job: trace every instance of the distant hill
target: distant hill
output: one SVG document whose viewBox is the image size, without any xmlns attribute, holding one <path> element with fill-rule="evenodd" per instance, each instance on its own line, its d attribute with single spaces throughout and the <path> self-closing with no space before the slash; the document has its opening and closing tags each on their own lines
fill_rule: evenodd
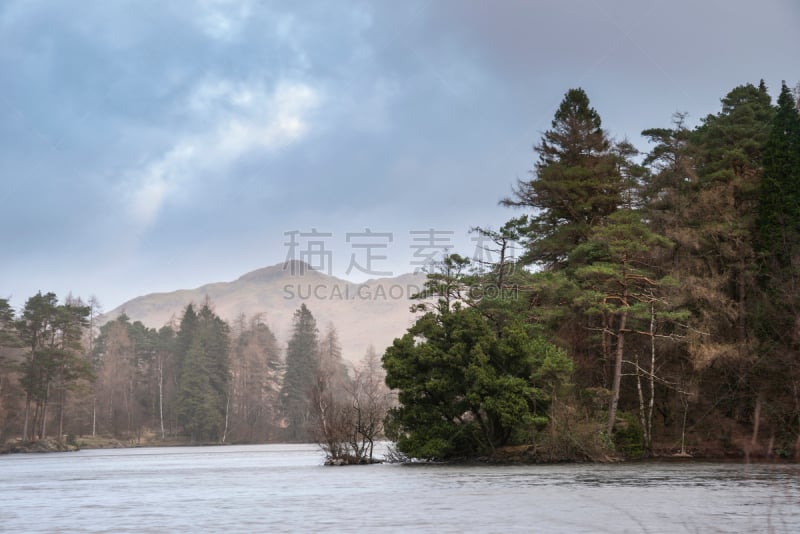
<svg viewBox="0 0 800 534">
<path fill-rule="evenodd" d="M 350 362 L 359 361 L 371 344 L 381 353 L 414 322 L 414 316 L 409 310 L 412 303 L 408 297 L 421 289 L 426 277 L 422 274 L 407 274 L 396 277 L 375 279 L 356 284 L 314 270 L 300 261 L 258 269 L 246 274 L 234 281 L 210 283 L 194 289 L 183 289 L 165 293 L 154 293 L 135 298 L 123 304 L 101 317 L 101 321 L 113 320 L 123 312 L 134 321 L 138 320 L 150 327 L 157 328 L 174 321 L 177 326 L 183 310 L 190 303 L 201 304 L 208 298 L 217 314 L 230 323 L 242 313 L 250 317 L 260 313 L 284 347 L 290 336 L 292 317 L 296 309 L 303 303 L 310 309 L 322 335 L 330 322 L 336 326 L 343 349 L 343 357 Z"/>
</svg>

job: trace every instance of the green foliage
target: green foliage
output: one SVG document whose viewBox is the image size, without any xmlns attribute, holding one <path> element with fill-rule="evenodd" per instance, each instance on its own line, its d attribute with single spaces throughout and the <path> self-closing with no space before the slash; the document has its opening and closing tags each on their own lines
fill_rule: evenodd
<svg viewBox="0 0 800 534">
<path fill-rule="evenodd" d="M 738 178 L 745 180 L 737 186 L 737 193 L 751 199 L 755 190 L 752 186 L 758 182 L 752 179 L 759 171 L 764 145 L 769 134 L 771 121 L 775 113 L 768 93 L 763 85 L 757 87 L 751 84 L 746 84 L 732 89 L 722 100 L 722 109 L 718 114 L 707 116 L 692 135 L 692 143 L 698 147 L 696 162 L 699 174 L 705 184 L 712 182 L 729 182 Z"/>
<path fill-rule="evenodd" d="M 14 320 L 14 311 L 7 299 L 0 299 L 0 349 L 19 346 L 20 342 L 16 332 Z"/>
<path fill-rule="evenodd" d="M 227 406 L 229 375 L 230 366 L 228 358 L 229 326 L 213 312 L 207 303 L 201 309 L 199 314 L 188 323 L 191 335 L 188 350 L 184 356 L 182 368 L 178 380 L 177 408 L 178 420 L 193 441 L 220 441 L 224 434 L 224 423 Z M 178 332 L 178 342 L 187 340 L 189 336 L 187 332 Z M 191 307 L 187 307 L 186 313 L 192 312 Z"/>
<path fill-rule="evenodd" d="M 618 413 L 617 415 L 623 421 L 615 429 L 613 436 L 614 448 L 626 458 L 631 459 L 639 459 L 643 457 L 645 453 L 644 446 L 643 430 L 640 421 L 635 415 L 628 413 Z"/>
<path fill-rule="evenodd" d="M 292 338 L 288 342 L 286 354 L 286 370 L 281 391 L 281 403 L 285 419 L 288 425 L 286 439 L 293 441 L 309 441 L 311 437 L 308 426 L 310 415 L 310 400 L 319 365 L 319 353 L 318 332 L 315 319 L 307 307 L 303 303 L 294 315 Z"/>
<path fill-rule="evenodd" d="M 520 430 L 546 424 L 550 397 L 568 378 L 572 365 L 564 353 L 534 336 L 529 326 L 517 322 L 496 332 L 476 309 L 457 308 L 439 314 L 429 313 L 420 318 L 404 337 L 395 340 L 383 357 L 387 386 L 398 390 L 399 406 L 390 411 L 387 433 L 391 433 L 402 453 L 415 458 L 442 459 L 491 453 L 497 447 L 510 444 Z"/>
<path fill-rule="evenodd" d="M 784 82 L 778 101 L 778 107 L 764 149 L 764 172 L 760 187 L 756 237 L 759 250 L 770 268 L 785 269 L 791 265 L 792 257 L 800 253 L 800 116 L 793 95 Z"/>
<path fill-rule="evenodd" d="M 182 373 L 178 398 L 178 416 L 187 434 L 195 441 L 217 441 L 221 435 L 221 428 L 224 414 L 220 410 L 223 400 L 213 386 L 208 368 L 210 356 L 206 350 L 202 336 L 197 336 L 190 347 L 184 363 L 184 372 Z"/>
<path fill-rule="evenodd" d="M 81 380 L 93 378 L 89 362 L 82 353 L 82 334 L 88 324 L 89 308 L 76 301 L 69 300 L 64 304 L 59 304 L 55 293 L 48 293 L 42 296 L 41 292 L 27 300 L 21 316 L 16 322 L 17 332 L 22 343 L 27 349 L 27 355 L 21 367 L 22 375 L 21 384 L 26 394 L 26 406 L 34 401 L 36 408 L 34 415 L 33 428 L 29 425 L 27 409 L 23 438 L 28 439 L 30 430 L 41 438 L 46 437 L 46 408 L 54 396 L 59 400 L 59 412 L 63 413 L 67 390 Z"/>
<path fill-rule="evenodd" d="M 531 181 L 519 181 L 512 198 L 503 200 L 503 205 L 532 208 L 533 212 L 527 219 L 522 221 L 518 230 L 527 248 L 523 261 L 527 263 L 539 263 L 549 266 L 562 264 L 574 247 L 585 241 L 591 229 L 616 210 L 622 201 L 622 193 L 625 186 L 621 170 L 625 163 L 626 150 L 614 151 L 610 140 L 602 129 L 599 115 L 590 105 L 588 97 L 582 89 L 572 89 L 567 92 L 556 113 L 551 126 L 535 149 L 539 156 Z"/>
<path fill-rule="evenodd" d="M 175 340 L 175 348 L 176 364 L 178 375 L 182 374 L 181 373 L 191 345 L 194 336 L 197 329 L 199 320 L 197 314 L 194 309 L 194 305 L 190 302 L 184 311 Z"/>
</svg>

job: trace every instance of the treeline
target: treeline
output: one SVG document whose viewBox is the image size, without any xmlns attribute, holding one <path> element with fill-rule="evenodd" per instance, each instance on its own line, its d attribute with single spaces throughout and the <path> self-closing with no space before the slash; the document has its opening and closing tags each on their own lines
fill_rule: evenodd
<svg viewBox="0 0 800 534">
<path fill-rule="evenodd" d="M 274 441 L 322 441 L 327 435 L 320 430 L 324 418 L 338 404 L 359 400 L 366 381 L 380 385 L 369 392 L 373 395 L 387 395 L 378 354 L 370 348 L 361 365 L 350 369 L 344 362 L 336 330 L 332 324 L 320 338 L 313 315 L 304 305 L 295 313 L 292 336 L 284 352 L 262 316 L 239 317 L 230 325 L 215 314 L 211 302 L 185 307 L 180 320 L 156 330 L 124 315 L 97 327 L 98 304 L 70 297 L 60 304 L 55 294 L 38 294 L 30 298 L 16 315 L 6 299 L 0 302 L 0 444 L 12 438 L 27 442 L 49 438 L 64 440 L 71 436 L 104 436 L 132 442 L 252 443 Z M 381 425 L 367 436 L 357 428 L 343 438 L 342 455 L 352 453 L 347 443 L 375 437 L 383 430 Z"/>
<path fill-rule="evenodd" d="M 628 141 L 613 141 L 583 89 L 568 90 L 549 128 L 534 148 L 538 157 L 529 179 L 521 180 L 502 204 L 523 212 L 499 229 L 475 228 L 493 261 L 478 262 L 452 255 L 429 276 L 427 293 L 438 302 L 421 306 L 427 313 L 384 356 L 388 384 L 399 389 L 400 406 L 391 411 L 388 427 L 402 452 L 416 457 L 437 458 L 498 454 L 517 444 L 535 459 L 600 458 L 611 455 L 642 456 L 653 452 L 793 456 L 800 454 L 800 119 L 797 96 L 784 84 L 774 105 L 764 83 L 737 87 L 723 98 L 721 111 L 703 118 L 696 128 L 687 128 L 684 114 L 677 114 L 671 127 L 643 131 L 653 148 L 640 155 Z"/>
</svg>

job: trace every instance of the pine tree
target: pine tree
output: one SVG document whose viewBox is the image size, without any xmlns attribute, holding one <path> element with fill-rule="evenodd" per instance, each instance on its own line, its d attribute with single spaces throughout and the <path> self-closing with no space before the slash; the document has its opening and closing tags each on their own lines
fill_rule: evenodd
<svg viewBox="0 0 800 534">
<path fill-rule="evenodd" d="M 800 115 L 793 94 L 784 82 L 778 101 L 777 109 L 763 153 L 763 174 L 759 191 L 758 215 L 756 220 L 755 245 L 759 261 L 757 301 L 757 309 L 752 313 L 755 330 L 759 341 L 758 352 L 764 356 L 758 359 L 752 371 L 753 376 L 750 386 L 758 391 L 757 403 L 772 429 L 778 429 L 779 446 L 785 449 L 794 446 L 797 456 L 800 452 L 800 432 L 794 440 L 790 432 L 796 428 L 797 412 L 796 395 L 790 400 L 785 393 L 800 388 L 800 302 L 800 165 Z"/>
<path fill-rule="evenodd" d="M 284 415 L 287 425 L 287 439 L 293 441 L 309 441 L 311 437 L 308 426 L 310 414 L 310 401 L 319 365 L 318 333 L 315 318 L 303 303 L 294 315 L 292 336 L 287 345 L 286 360 L 286 370 L 281 391 L 281 402 Z"/>
<path fill-rule="evenodd" d="M 14 328 L 14 311 L 8 300 L 0 298 L 0 349 L 7 347 L 12 347 L 18 345 L 19 341 L 16 336 L 16 332 Z"/>
<path fill-rule="evenodd" d="M 188 354 L 189 349 L 198 324 L 198 316 L 194 309 L 194 305 L 190 303 L 185 309 L 180 323 L 175 342 L 176 365 L 179 379 L 182 372 L 184 360 Z"/>
<path fill-rule="evenodd" d="M 574 275 L 580 282 L 583 292 L 577 301 L 581 303 L 589 314 L 596 314 L 602 317 L 602 344 L 606 358 L 613 362 L 611 397 L 606 431 L 610 435 L 615 425 L 621 385 L 623 359 L 626 354 L 626 335 L 641 328 L 636 328 L 636 322 L 650 317 L 652 308 L 659 299 L 662 286 L 666 285 L 651 266 L 650 262 L 655 248 L 669 248 L 670 244 L 666 238 L 655 233 L 643 222 L 641 213 L 628 209 L 617 211 L 609 217 L 607 223 L 593 231 L 587 242 L 573 251 L 573 257 L 585 255 L 592 257 L 590 263 L 581 258 Z"/>
<path fill-rule="evenodd" d="M 519 229 L 528 250 L 522 259 L 526 263 L 538 263 L 548 267 L 562 265 L 573 248 L 586 240 L 592 227 L 599 224 L 621 205 L 624 185 L 620 170 L 620 156 L 612 150 L 612 144 L 602 127 L 600 115 L 590 105 L 589 98 L 582 89 L 572 89 L 567 92 L 556 113 L 549 130 L 545 132 L 540 143 L 533 148 L 539 155 L 531 181 L 519 181 L 512 197 L 502 201 L 502 205 L 534 209 L 526 225 Z"/>
<path fill-rule="evenodd" d="M 55 396 L 59 408 L 58 419 L 59 430 L 63 427 L 63 408 L 66 401 L 66 389 L 79 380 L 91 377 L 91 369 L 88 361 L 82 355 L 82 339 L 84 330 L 88 325 L 89 308 L 72 299 L 59 306 L 55 293 L 40 294 L 41 292 L 28 300 L 16 325 L 21 339 L 29 350 L 23 366 L 22 384 L 26 394 L 23 439 L 35 436 L 42 438 L 47 437 L 48 409 Z M 31 415 L 32 403 L 35 411 Z"/>
<path fill-rule="evenodd" d="M 705 365 L 718 356 L 738 357 L 751 351 L 753 339 L 748 322 L 749 298 L 756 281 L 755 270 L 756 258 L 753 242 L 763 152 L 774 111 L 765 87 L 749 85 L 735 87 L 722 101 L 722 109 L 717 115 L 709 115 L 691 135 L 691 141 L 694 146 L 698 180 L 688 208 L 679 222 L 688 257 L 681 259 L 689 273 L 676 273 L 675 278 L 684 279 L 686 274 L 700 278 L 697 285 L 691 284 L 694 294 L 707 302 L 698 304 L 707 311 L 704 324 L 698 326 L 698 330 L 710 333 L 722 342 L 715 351 L 702 351 Z M 712 347 L 703 343 L 705 350 Z"/>
<path fill-rule="evenodd" d="M 191 335 L 182 331 L 177 335 L 181 342 L 189 341 L 189 346 L 184 358 L 178 386 L 177 409 L 178 420 L 192 440 L 211 441 L 225 441 L 229 392 L 230 365 L 228 357 L 229 331 L 227 324 L 211 310 L 210 306 L 207 302 L 197 315 L 195 324 L 190 323 Z M 187 307 L 184 319 L 191 308 Z"/>
<path fill-rule="evenodd" d="M 778 101 L 778 107 L 768 138 L 764 147 L 763 160 L 764 171 L 760 186 L 756 239 L 758 248 L 768 268 L 785 269 L 791 265 L 792 257 L 800 252 L 800 117 L 792 92 L 784 81 Z"/>
<path fill-rule="evenodd" d="M 187 353 L 178 396 L 178 417 L 186 433 L 193 441 L 217 441 L 221 436 L 223 421 L 223 414 L 220 409 L 223 400 L 212 385 L 211 375 L 208 371 L 209 364 L 211 359 L 201 335 L 197 335 L 193 340 Z"/>
</svg>

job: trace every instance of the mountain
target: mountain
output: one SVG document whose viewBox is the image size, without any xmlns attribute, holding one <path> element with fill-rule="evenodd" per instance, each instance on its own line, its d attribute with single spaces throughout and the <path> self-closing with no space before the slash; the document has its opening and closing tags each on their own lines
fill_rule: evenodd
<svg viewBox="0 0 800 534">
<path fill-rule="evenodd" d="M 158 328 L 171 322 L 178 323 L 185 307 L 190 303 L 201 304 L 208 298 L 219 316 L 231 323 L 241 314 L 251 317 L 257 314 L 263 314 L 267 323 L 284 347 L 289 338 L 293 314 L 304 302 L 315 317 L 321 335 L 330 323 L 336 327 L 343 349 L 343 357 L 350 362 L 360 361 L 370 344 L 380 353 L 407 329 L 416 318 L 409 310 L 412 303 L 408 296 L 422 290 L 425 279 L 424 274 L 407 274 L 395 277 L 374 279 L 361 283 L 354 283 L 314 270 L 304 263 L 290 262 L 252 271 L 231 282 L 210 283 L 194 289 L 184 289 L 166 293 L 155 293 L 137 297 L 121 305 L 102 317 L 101 321 L 112 320 L 124 312 L 133 321 L 137 320 L 150 327 Z"/>
</svg>

